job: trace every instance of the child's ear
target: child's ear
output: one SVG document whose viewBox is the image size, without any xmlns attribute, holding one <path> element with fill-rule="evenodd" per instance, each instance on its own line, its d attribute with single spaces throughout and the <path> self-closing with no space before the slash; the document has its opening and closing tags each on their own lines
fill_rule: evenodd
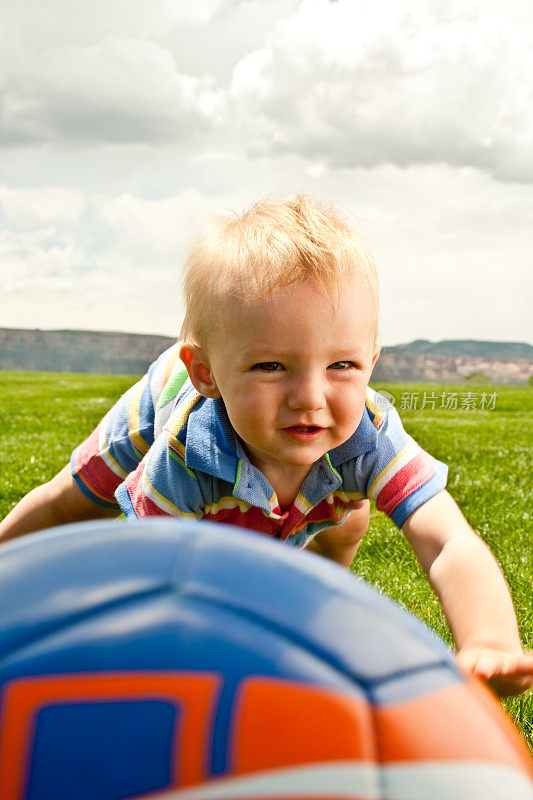
<svg viewBox="0 0 533 800">
<path fill-rule="evenodd" d="M 371 364 L 371 373 L 373 369 L 374 368 L 375 364 L 379 357 L 381 352 L 381 347 L 377 345 L 376 346 L 372 357 Z"/>
<path fill-rule="evenodd" d="M 216 398 L 221 396 L 212 373 L 207 356 L 200 346 L 192 343 L 186 342 L 181 347 L 179 353 L 180 357 L 186 368 L 191 381 L 198 392 L 204 396 L 211 398 Z"/>
</svg>

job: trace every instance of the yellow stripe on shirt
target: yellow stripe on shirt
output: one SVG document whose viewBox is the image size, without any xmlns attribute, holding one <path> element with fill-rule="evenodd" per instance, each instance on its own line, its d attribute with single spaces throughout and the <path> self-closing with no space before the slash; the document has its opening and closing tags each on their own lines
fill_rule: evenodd
<svg viewBox="0 0 533 800">
<path fill-rule="evenodd" d="M 128 416 L 128 435 L 133 446 L 142 457 L 150 450 L 150 446 L 143 437 L 140 432 L 140 407 L 142 394 L 147 384 L 148 378 L 146 374 L 143 379 L 133 387 L 131 395 L 129 399 Z"/>
</svg>

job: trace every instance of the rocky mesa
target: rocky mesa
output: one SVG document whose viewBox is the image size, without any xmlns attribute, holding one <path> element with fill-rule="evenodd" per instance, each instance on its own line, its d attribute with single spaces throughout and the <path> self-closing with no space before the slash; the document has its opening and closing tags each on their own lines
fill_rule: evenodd
<svg viewBox="0 0 533 800">
<path fill-rule="evenodd" d="M 0 369 L 119 374 L 142 374 L 153 360 L 176 340 L 169 337 L 139 334 L 94 331 L 21 329 L 0 328 Z M 438 342 L 419 340 L 383 349 L 374 371 L 374 381 L 417 381 L 461 383 L 476 375 L 483 380 L 496 384 L 526 384 L 533 373 L 533 346 L 527 343 L 478 341 L 474 340 L 445 340 Z"/>
</svg>

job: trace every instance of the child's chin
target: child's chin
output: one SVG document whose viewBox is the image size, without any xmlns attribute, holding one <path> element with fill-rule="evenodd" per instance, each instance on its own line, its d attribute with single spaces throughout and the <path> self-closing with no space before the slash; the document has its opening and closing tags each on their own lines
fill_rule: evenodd
<svg viewBox="0 0 533 800">
<path fill-rule="evenodd" d="M 291 454 L 284 459 L 283 459 L 287 465 L 297 467 L 310 467 L 322 457 L 326 451 L 322 451 L 322 449 L 318 449 L 313 453 L 309 447 L 309 451 L 305 453 L 300 452 L 300 453 Z"/>
</svg>

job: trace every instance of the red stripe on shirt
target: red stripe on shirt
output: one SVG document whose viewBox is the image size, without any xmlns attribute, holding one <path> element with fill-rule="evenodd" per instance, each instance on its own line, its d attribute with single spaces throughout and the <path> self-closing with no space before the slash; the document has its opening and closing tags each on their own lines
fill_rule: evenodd
<svg viewBox="0 0 533 800">
<path fill-rule="evenodd" d="M 237 507 L 229 509 L 221 509 L 214 513 L 207 513 L 203 516 L 203 520 L 223 523 L 245 528 L 264 534 L 277 537 L 283 527 L 285 519 L 279 520 L 266 516 L 260 508 L 251 506 L 247 510 L 242 511 Z"/>
<path fill-rule="evenodd" d="M 112 503 L 116 503 L 114 495 L 115 490 L 122 483 L 123 478 L 115 474 L 107 465 L 99 453 L 100 447 L 99 443 L 101 422 L 87 439 L 77 448 L 75 462 L 76 474 L 87 488 L 97 497 Z"/>
<path fill-rule="evenodd" d="M 415 491 L 423 485 L 434 475 L 435 471 L 433 459 L 426 451 L 422 451 L 403 467 L 387 482 L 379 494 L 376 503 L 376 508 L 390 516 L 399 504 Z"/>
<path fill-rule="evenodd" d="M 175 516 L 172 514 L 162 509 L 145 494 L 143 482 L 144 480 L 144 464 L 142 461 L 137 469 L 127 477 L 125 481 L 132 504 L 137 516 L 141 517 L 150 516 Z"/>
</svg>

